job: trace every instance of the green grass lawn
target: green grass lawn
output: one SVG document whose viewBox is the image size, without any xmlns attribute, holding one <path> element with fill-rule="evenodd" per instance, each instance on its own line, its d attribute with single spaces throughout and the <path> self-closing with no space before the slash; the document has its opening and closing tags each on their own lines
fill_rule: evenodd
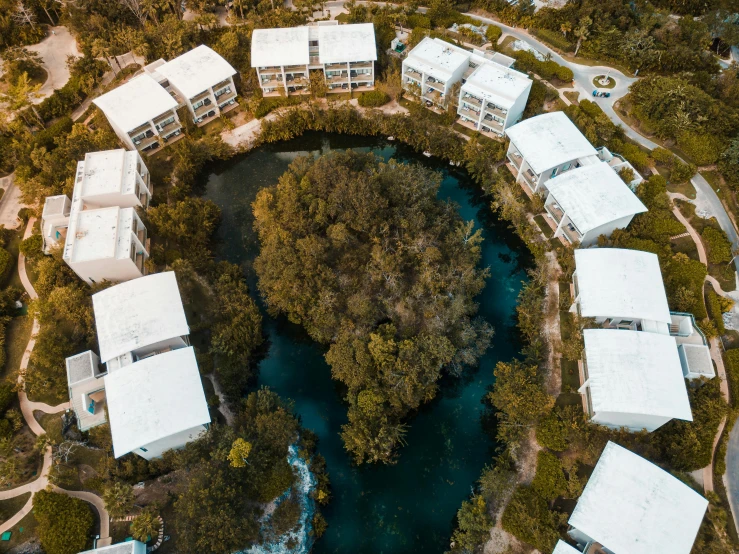
<svg viewBox="0 0 739 554">
<path fill-rule="evenodd" d="M 690 199 L 696 199 L 696 192 L 694 186 L 689 181 L 685 183 L 673 183 L 668 181 L 667 190 L 670 192 L 683 194 L 685 196 Z M 665 176 L 660 170 L 658 167 L 658 171 L 664 176 Z"/>
<path fill-rule="evenodd" d="M 593 86 L 597 88 L 606 89 L 610 89 L 615 88 L 616 83 L 614 79 L 611 77 L 609 77 L 607 85 L 603 85 L 598 82 L 598 79 L 603 76 L 602 75 L 600 76 L 596 76 L 592 81 Z"/>
<path fill-rule="evenodd" d="M 19 369 L 21 360 L 31 337 L 31 332 L 33 320 L 30 316 L 25 315 L 13 318 L 6 328 L 5 347 L 6 360 L 3 370 L 2 377 L 6 378 Z"/>
<path fill-rule="evenodd" d="M 37 536 L 36 532 L 37 524 L 32 512 L 24 517 L 21 521 L 10 529 L 11 534 L 11 540 L 0 542 L 0 554 L 4 554 L 9 552 L 16 547 L 24 543 Z"/>
<path fill-rule="evenodd" d="M 31 494 L 30 492 L 14 498 L 4 500 L 0 500 L 0 516 L 4 522 L 6 521 L 20 510 L 25 505 Z"/>
</svg>

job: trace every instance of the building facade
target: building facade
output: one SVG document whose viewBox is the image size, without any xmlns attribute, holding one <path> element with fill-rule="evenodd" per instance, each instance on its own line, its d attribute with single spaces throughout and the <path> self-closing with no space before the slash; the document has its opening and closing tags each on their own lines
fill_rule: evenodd
<svg viewBox="0 0 739 554">
<path fill-rule="evenodd" d="M 377 58 L 374 27 L 371 23 L 339 25 L 337 21 L 318 21 L 313 25 L 290 28 L 255 29 L 252 39 L 252 63 L 264 97 L 310 93 L 310 71 L 319 71 L 329 92 L 341 92 L 374 90 L 374 64 Z"/>
</svg>

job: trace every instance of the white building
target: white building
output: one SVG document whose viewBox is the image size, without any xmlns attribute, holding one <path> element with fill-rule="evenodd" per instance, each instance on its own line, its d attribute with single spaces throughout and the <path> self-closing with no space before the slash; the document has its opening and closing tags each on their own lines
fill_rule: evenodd
<svg viewBox="0 0 739 554">
<path fill-rule="evenodd" d="M 99 357 L 91 350 L 66 358 L 66 368 L 70 403 L 77 417 L 79 431 L 86 431 L 91 428 L 106 422 L 105 403 L 105 385 L 103 377 L 107 373 L 100 364 Z"/>
<path fill-rule="evenodd" d="M 92 296 L 101 362 L 107 364 L 109 371 L 128 365 L 138 360 L 155 354 L 188 346 L 189 330 L 174 271 L 148 275 L 136 280 L 125 282 L 98 292 Z"/>
<path fill-rule="evenodd" d="M 432 103 L 437 106 L 442 108 L 446 107 L 454 85 L 461 81 L 466 71 L 472 69 L 469 64 L 472 53 L 464 49 L 437 38 L 426 37 L 408 53 L 402 64 L 402 86 L 413 94 L 417 94 L 421 100 Z"/>
<path fill-rule="evenodd" d="M 570 528 L 569 534 L 583 553 L 603 552 L 617 554 L 690 554 L 709 502 L 684 483 L 645 459 L 609 441 L 606 446 L 569 520 Z"/>
<path fill-rule="evenodd" d="M 596 150 L 587 139 L 562 111 L 543 114 L 527 119 L 505 130 L 510 142 L 507 157 L 515 170 L 517 182 L 524 183 L 532 192 L 538 192 L 544 182 L 562 173 L 587 164 L 601 163 Z"/>
<path fill-rule="evenodd" d="M 187 347 L 144 358 L 116 371 L 111 371 L 105 378 L 105 383 L 114 454 L 116 458 L 132 452 L 148 460 L 162 456 L 165 451 L 180 447 L 197 438 L 208 429 L 211 420 L 193 347 Z"/>
<path fill-rule="evenodd" d="M 646 430 L 652 432 L 672 419 L 692 421 L 692 414 L 683 376 L 682 368 L 674 338 L 666 334 L 614 329 L 585 329 L 583 333 L 585 349 L 580 366 L 582 384 L 579 391 L 583 397 L 584 409 L 591 422 L 613 428 L 624 427 L 632 431 Z"/>
<path fill-rule="evenodd" d="M 183 131 L 177 113 L 178 101 L 149 74 L 145 73 L 138 76 L 97 98 L 93 101 L 103 112 L 119 138 L 127 148 L 150 154 L 157 151 L 180 136 Z"/>
<path fill-rule="evenodd" d="M 186 106 L 194 123 L 199 126 L 205 125 L 216 117 L 236 107 L 236 88 L 232 77 L 238 72 L 228 62 L 208 46 L 201 45 L 168 62 L 160 59 L 146 66 L 144 70 L 156 80 L 160 86 L 175 94 L 175 98 Z"/>
<path fill-rule="evenodd" d="M 313 25 L 289 28 L 257 29 L 253 32 L 251 50 L 251 62 L 256 71 L 264 96 L 274 96 L 309 93 L 310 89 L 310 70 L 321 71 L 329 92 L 373 90 L 374 86 L 374 63 L 377 58 L 374 27 L 371 23 L 340 25 L 335 21 L 320 21 Z"/>
<path fill-rule="evenodd" d="M 523 114 L 532 84 L 531 79 L 526 75 L 490 60 L 479 65 L 466 80 L 460 90 L 458 109 L 462 124 L 469 123 L 477 130 L 490 136 L 502 136 L 506 128 L 520 120 Z"/>
<path fill-rule="evenodd" d="M 81 431 L 105 423 L 105 404 L 108 412 L 115 458 L 132 452 L 149 460 L 158 457 L 168 450 L 181 447 L 195 439 L 209 427 L 210 418 L 194 351 L 188 341 L 189 330 L 174 272 L 165 272 L 144 277 L 105 289 L 92 297 L 101 358 L 89 351 L 66 359 L 70 397 Z"/>
<path fill-rule="evenodd" d="M 582 554 L 580 551 L 561 540 L 558 540 L 557 544 L 556 544 L 552 554 Z"/>
<path fill-rule="evenodd" d="M 80 554 L 147 554 L 147 548 L 145 544 L 136 540 L 131 540 L 126 542 L 120 543 L 114 545 L 98 547 L 81 553 Z"/>
<path fill-rule="evenodd" d="M 147 231 L 134 208 L 147 208 L 152 194 L 148 170 L 137 151 L 116 150 L 88 153 L 83 161 L 78 162 L 72 200 L 64 195 L 46 197 L 41 225 L 44 252 L 48 254 L 56 246 L 63 243 L 63 260 L 88 284 L 105 280 L 120 281 L 136 278 L 146 274 L 145 261 L 149 257 Z"/>
<path fill-rule="evenodd" d="M 600 235 L 610 236 L 614 230 L 626 228 L 636 214 L 646 212 L 647 208 L 607 163 L 595 163 L 562 173 L 547 181 L 545 185 L 549 193 L 545 203 L 545 210 L 556 225 L 555 237 L 563 236 L 571 243 L 579 243 L 585 247 L 596 243 Z"/>
</svg>

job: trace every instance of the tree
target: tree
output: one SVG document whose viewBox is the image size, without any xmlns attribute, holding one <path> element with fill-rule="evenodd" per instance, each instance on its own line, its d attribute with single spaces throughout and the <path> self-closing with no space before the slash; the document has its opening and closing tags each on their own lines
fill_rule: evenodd
<svg viewBox="0 0 739 554">
<path fill-rule="evenodd" d="M 35 116 L 38 123 L 43 123 L 35 108 L 32 103 L 32 100 L 39 97 L 39 90 L 42 84 L 33 84 L 30 79 L 27 73 L 23 72 L 14 83 L 9 86 L 4 94 L 0 94 L 0 101 L 7 103 L 9 109 L 12 111 L 20 112 L 21 116 L 25 118 L 24 111 L 30 107 Z"/>
<path fill-rule="evenodd" d="M 733 188 L 739 186 L 739 138 L 736 138 L 731 141 L 728 147 L 721 155 L 718 164 L 719 168 L 728 182 L 732 184 Z"/>
<path fill-rule="evenodd" d="M 129 10 L 136 18 L 139 22 L 142 27 L 143 27 L 147 19 L 147 16 L 145 8 L 145 0 L 118 0 L 120 4 Z"/>
<path fill-rule="evenodd" d="M 11 20 L 18 25 L 30 25 L 31 27 L 35 27 L 36 21 L 36 16 L 32 9 L 29 8 L 24 1 L 20 1 L 16 4 L 15 11 L 11 13 Z"/>
<path fill-rule="evenodd" d="M 33 497 L 34 516 L 38 524 L 38 533 L 41 545 L 47 554 L 76 554 L 85 549 L 86 544 L 93 525 L 93 516 L 88 506 L 84 501 L 70 497 L 65 494 L 44 490 L 35 493 Z"/>
<path fill-rule="evenodd" d="M 252 444 L 241 438 L 237 438 L 234 442 L 228 457 L 230 463 L 232 467 L 245 467 L 248 463 L 247 459 L 252 449 Z"/>
<path fill-rule="evenodd" d="M 590 32 L 590 28 L 592 24 L 592 19 L 586 15 L 585 17 L 581 18 L 577 27 L 573 31 L 574 36 L 578 39 L 574 55 L 575 58 L 583 42 L 588 39 Z"/>
<path fill-rule="evenodd" d="M 502 516 L 501 521 L 503 529 L 542 552 L 551 552 L 558 538 L 553 512 L 549 511 L 545 500 L 537 494 L 533 488 L 521 484 L 515 491 Z"/>
<path fill-rule="evenodd" d="M 133 488 L 129 485 L 120 481 L 116 481 L 111 485 L 105 488 L 103 495 L 103 499 L 105 503 L 106 509 L 112 517 L 123 517 L 127 515 L 133 507 L 134 501 L 134 497 Z"/>
<path fill-rule="evenodd" d="M 457 518 L 458 526 L 453 535 L 452 540 L 455 544 L 455 548 L 460 547 L 466 551 L 473 552 L 480 545 L 485 543 L 490 536 L 490 530 L 493 526 L 494 522 L 489 515 L 487 505 L 485 499 L 480 495 L 474 495 L 470 501 L 463 501 L 461 508 L 457 511 Z"/>
<path fill-rule="evenodd" d="M 158 516 L 151 509 L 146 509 L 134 519 L 131 525 L 131 534 L 134 539 L 144 542 L 146 542 L 158 534 L 160 523 Z"/>
<path fill-rule="evenodd" d="M 315 160 L 300 157 L 279 180 L 278 186 L 260 191 L 253 206 L 261 251 L 255 263 L 260 289 L 271 313 L 285 313 L 291 321 L 301 324 L 314 339 L 330 346 L 325 358 L 332 367 L 332 376 L 348 386 L 349 422 L 341 434 L 356 461 L 391 461 L 394 447 L 403 443 L 403 417 L 434 397 L 442 373 L 460 374 L 467 366 L 474 364 L 489 344 L 493 329 L 475 317 L 474 295 L 482 289 L 487 272 L 475 268 L 480 255 L 481 233 L 460 219 L 455 209 L 437 199 L 438 177 L 422 167 L 381 161 L 373 155 L 349 151 L 332 153 Z"/>
<path fill-rule="evenodd" d="M 545 450 L 540 450 L 537 456 L 537 460 L 536 473 L 531 485 L 534 490 L 544 499 L 551 501 L 567 493 L 567 481 L 564 474 L 562 464 L 557 456 Z"/>
</svg>

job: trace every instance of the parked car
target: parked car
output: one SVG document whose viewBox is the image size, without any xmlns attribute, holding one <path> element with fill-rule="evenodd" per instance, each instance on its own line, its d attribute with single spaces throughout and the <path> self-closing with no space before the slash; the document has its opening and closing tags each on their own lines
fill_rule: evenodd
<svg viewBox="0 0 739 554">
<path fill-rule="evenodd" d="M 592 95 L 595 97 L 603 97 L 607 98 L 610 97 L 610 92 L 602 91 L 598 91 L 597 89 L 593 91 Z"/>
</svg>

